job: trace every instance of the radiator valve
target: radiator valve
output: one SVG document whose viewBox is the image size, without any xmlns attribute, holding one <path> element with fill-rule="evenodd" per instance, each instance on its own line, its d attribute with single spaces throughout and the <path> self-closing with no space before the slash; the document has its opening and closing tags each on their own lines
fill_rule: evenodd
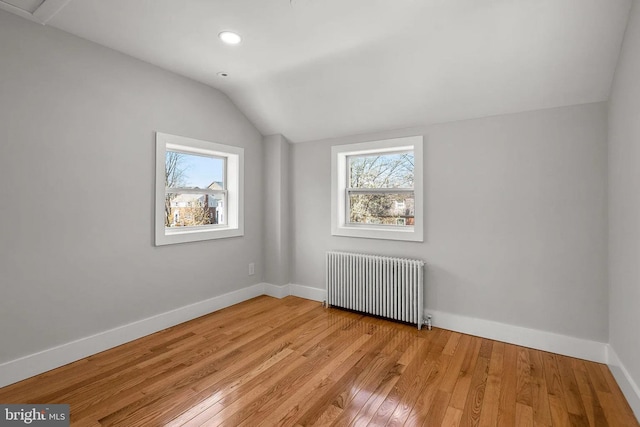
<svg viewBox="0 0 640 427">
<path fill-rule="evenodd" d="M 425 324 L 427 328 L 427 330 L 432 330 L 432 316 L 427 314 Z"/>
</svg>

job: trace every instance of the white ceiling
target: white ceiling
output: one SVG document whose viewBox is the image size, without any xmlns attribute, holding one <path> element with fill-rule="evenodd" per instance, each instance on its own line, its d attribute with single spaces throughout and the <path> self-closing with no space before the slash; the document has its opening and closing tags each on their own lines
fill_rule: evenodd
<svg viewBox="0 0 640 427">
<path fill-rule="evenodd" d="M 279 133 L 296 142 L 500 114 L 607 100 L 632 0 L 292 0 L 71 0 L 46 23 L 215 87 L 225 92 L 265 135 Z M 223 45 L 216 36 L 222 29 L 240 32 L 244 41 L 238 46 Z M 221 70 L 230 74 L 226 79 L 216 76 Z"/>
</svg>

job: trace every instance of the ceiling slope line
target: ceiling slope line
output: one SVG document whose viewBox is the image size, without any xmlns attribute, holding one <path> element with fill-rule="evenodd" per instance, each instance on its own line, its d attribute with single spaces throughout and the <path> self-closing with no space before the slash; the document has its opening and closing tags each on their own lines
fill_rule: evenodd
<svg viewBox="0 0 640 427">
<path fill-rule="evenodd" d="M 66 6 L 72 0 L 45 0 L 41 6 L 32 14 L 38 21 L 44 25 Z"/>
<path fill-rule="evenodd" d="M 33 13 L 28 10 L 22 8 L 4 1 L 0 0 L 0 9 L 17 15 L 34 22 L 44 25 L 66 6 L 71 0 L 45 0 Z"/>
</svg>

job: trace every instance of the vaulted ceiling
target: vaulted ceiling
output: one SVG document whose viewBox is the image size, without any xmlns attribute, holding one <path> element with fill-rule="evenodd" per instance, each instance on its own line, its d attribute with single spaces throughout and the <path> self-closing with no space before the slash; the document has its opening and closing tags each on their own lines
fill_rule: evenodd
<svg viewBox="0 0 640 427">
<path fill-rule="evenodd" d="M 501 114 L 607 100 L 632 0 L 179 0 L 3 0 L 0 7 L 114 49 L 217 88 L 227 94 L 264 135 L 281 133 L 293 142 L 305 141 Z M 224 45 L 217 37 L 222 30 L 233 30 L 244 38 L 238 46 Z"/>
</svg>

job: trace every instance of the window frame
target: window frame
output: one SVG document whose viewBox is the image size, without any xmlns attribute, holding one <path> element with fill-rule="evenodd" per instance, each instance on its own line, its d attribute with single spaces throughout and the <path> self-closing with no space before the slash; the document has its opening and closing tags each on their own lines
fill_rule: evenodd
<svg viewBox="0 0 640 427">
<path fill-rule="evenodd" d="M 244 148 L 158 132 L 156 132 L 155 241 L 156 246 L 244 236 Z M 224 159 L 223 182 L 224 190 L 179 188 L 171 189 L 176 191 L 171 191 L 166 186 L 165 178 L 166 158 L 167 151 Z M 182 194 L 223 194 L 223 214 L 226 224 L 216 224 L 170 228 L 165 226 L 165 200 L 167 194 L 172 192 Z"/>
<path fill-rule="evenodd" d="M 333 235 L 338 236 L 422 242 L 424 225 L 423 200 L 423 136 L 406 137 L 335 146 L 331 146 L 332 164 L 331 231 Z M 411 191 L 407 189 L 363 189 L 355 191 L 349 187 L 349 157 L 380 154 L 390 154 L 402 151 L 412 151 L 414 155 L 414 226 L 379 225 L 371 224 L 354 224 L 349 222 L 349 193 L 362 193 L 369 192 L 394 193 Z"/>
</svg>

